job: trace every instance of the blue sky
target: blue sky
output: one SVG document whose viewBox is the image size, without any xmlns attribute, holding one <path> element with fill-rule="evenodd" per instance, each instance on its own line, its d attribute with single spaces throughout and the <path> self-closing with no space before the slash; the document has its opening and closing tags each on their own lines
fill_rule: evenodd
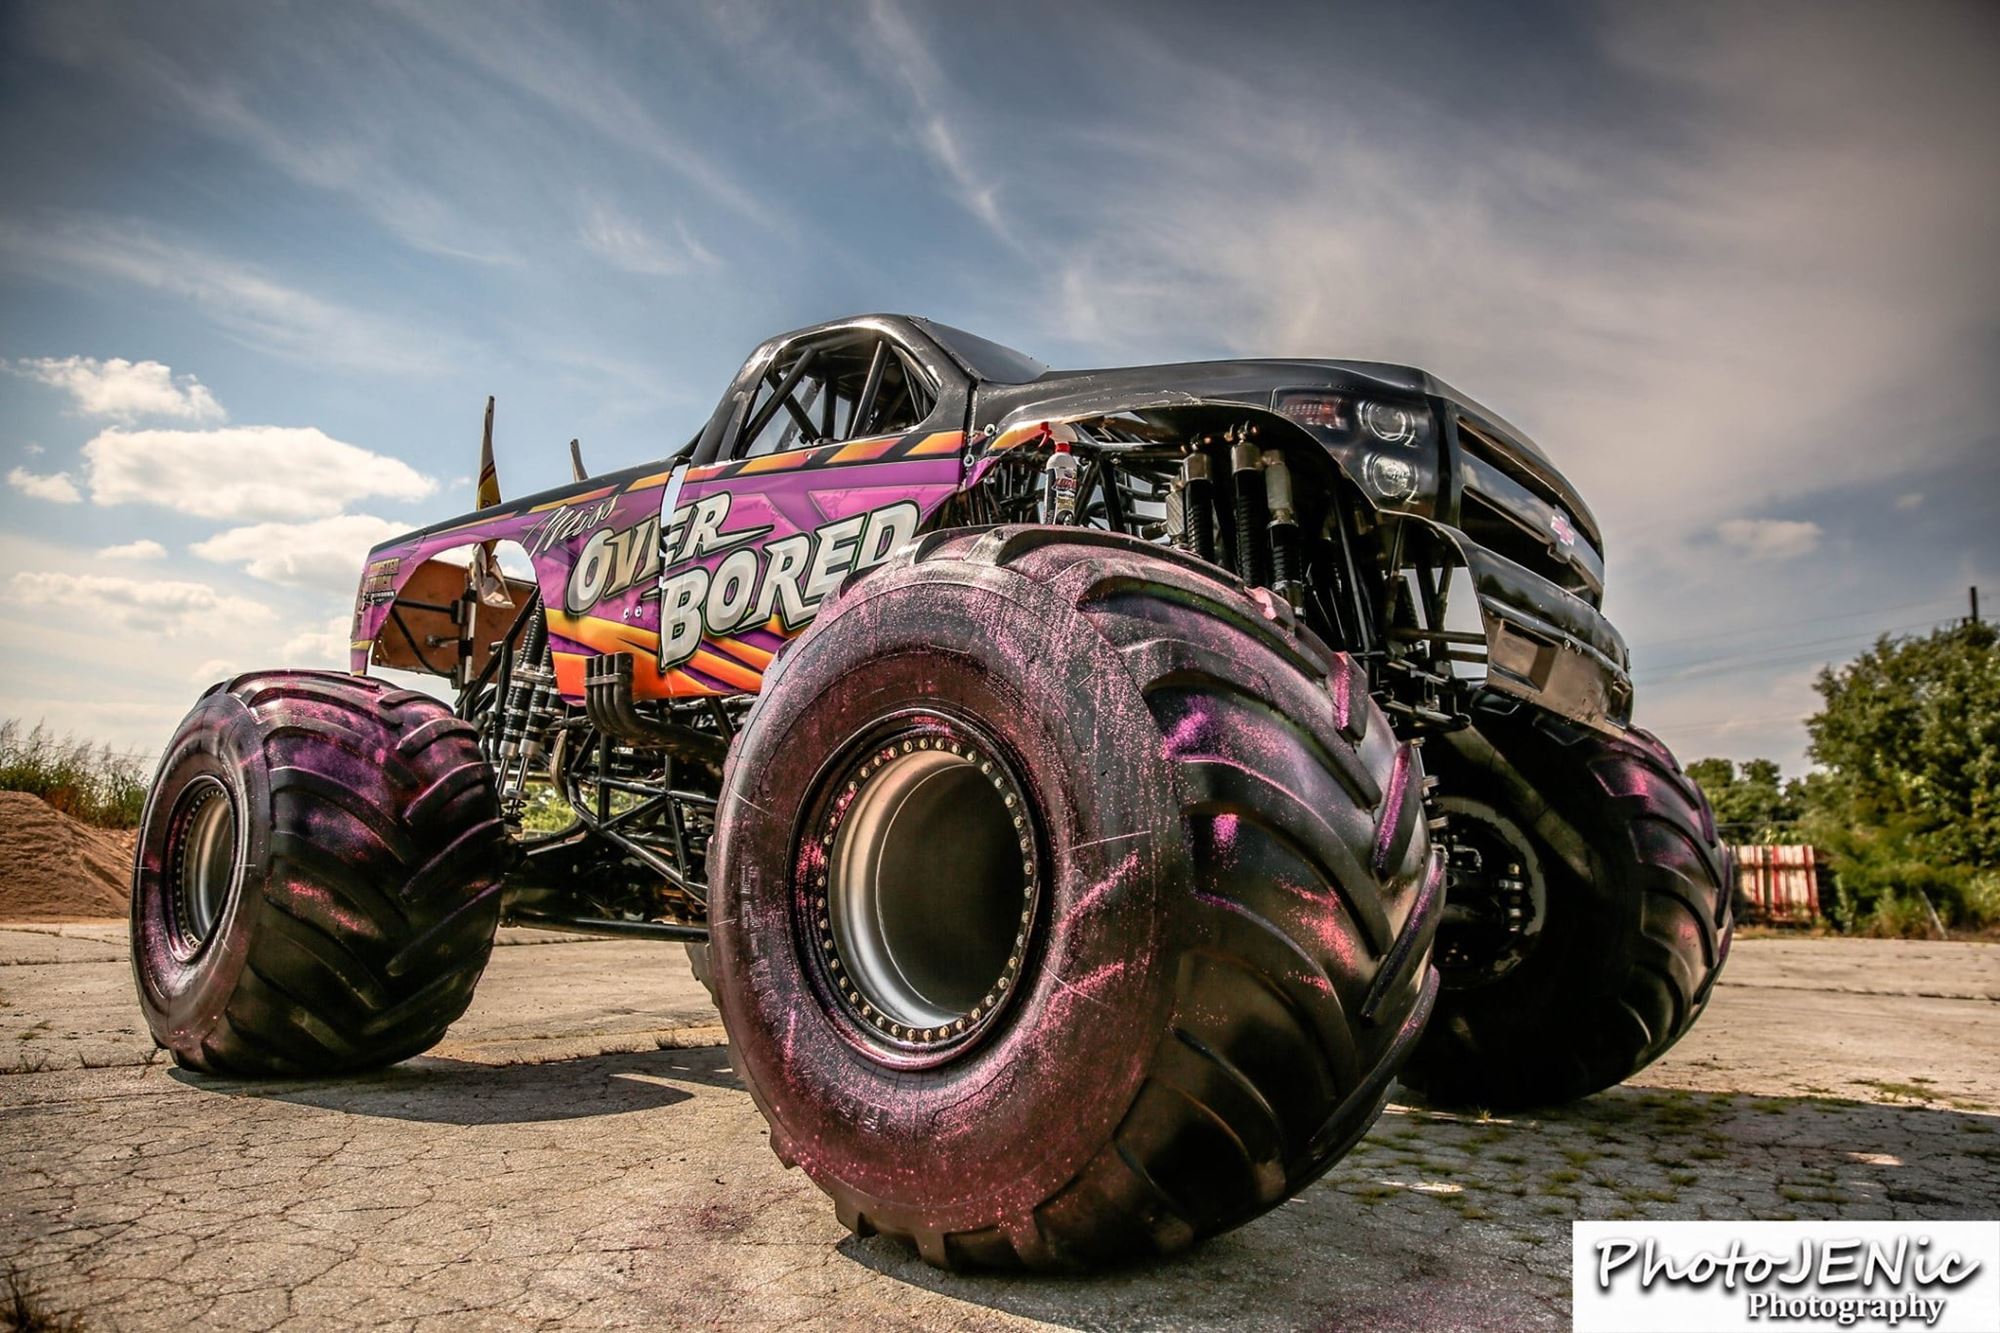
<svg viewBox="0 0 2000 1333">
<path fill-rule="evenodd" d="M 1883 630 L 1919 629 L 1961 612 L 1971 583 L 2000 611 L 2000 78 L 2000 11 L 1989 5 L 1526 6 L 902 5 L 12 4 L 0 17 L 0 634 L 0 712 L 132 747 L 157 747 L 201 685 L 238 666 L 335 664 L 360 553 L 382 534 L 469 508 L 481 405 L 498 394 L 498 468 L 510 494 L 561 482 L 572 434 L 596 468 L 655 458 L 694 431 L 744 353 L 767 333 L 862 309 L 923 312 L 1068 366 L 1281 353 L 1407 360 L 1436 371 L 1527 428 L 1584 489 L 1608 532 L 1610 612 L 1634 645 L 1640 716 L 1686 756 L 1767 754 L 1800 768 L 1812 672 Z"/>
</svg>

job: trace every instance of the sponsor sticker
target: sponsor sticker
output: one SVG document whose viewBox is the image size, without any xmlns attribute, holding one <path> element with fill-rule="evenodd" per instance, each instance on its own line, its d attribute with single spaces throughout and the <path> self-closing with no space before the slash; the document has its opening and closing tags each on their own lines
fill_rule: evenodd
<svg viewBox="0 0 2000 1333">
<path fill-rule="evenodd" d="M 2000 1221 L 1904 1222 L 1773 1221 L 1601 1222 L 1573 1223 L 1573 1327 L 1584 1333 L 1649 1333 L 1653 1331 L 1708 1330 L 1977 1330 L 1991 1333 L 2000 1323 Z"/>
</svg>

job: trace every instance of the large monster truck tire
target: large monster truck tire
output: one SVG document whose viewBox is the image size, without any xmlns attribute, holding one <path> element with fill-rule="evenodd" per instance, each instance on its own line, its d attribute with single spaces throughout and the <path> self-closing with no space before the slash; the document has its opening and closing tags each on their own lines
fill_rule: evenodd
<svg viewBox="0 0 2000 1333">
<path fill-rule="evenodd" d="M 716 845 L 710 961 L 737 1065 L 770 1125 L 773 1150 L 829 1192 L 845 1226 L 906 1239 L 936 1266 L 1075 1268 L 1176 1251 L 1265 1211 L 1323 1173 L 1374 1121 L 1436 990 L 1428 954 L 1443 878 L 1430 850 L 1418 760 L 1371 704 L 1360 667 L 1207 568 L 1132 539 L 1050 528 L 1001 528 L 927 536 L 847 588 L 777 663 L 729 761 Z"/>
<path fill-rule="evenodd" d="M 1733 929 L 1730 862 L 1705 799 L 1662 743 L 1636 727 L 1618 738 L 1564 720 L 1539 709 L 1493 698 L 1476 709 L 1474 730 L 1429 747 L 1448 816 L 1509 830 L 1525 879 L 1539 880 L 1538 932 L 1516 964 L 1495 977 L 1461 965 L 1451 925 L 1439 937 L 1443 986 L 1433 1019 L 1401 1079 L 1435 1103 L 1503 1108 L 1568 1102 L 1620 1083 L 1658 1058 L 1691 1028 L 1707 1003 L 1726 958 Z"/>
<path fill-rule="evenodd" d="M 131 910 L 133 960 L 138 992 L 152 1034 L 183 1068 L 241 1075 L 320 1074 L 385 1065 L 424 1051 L 465 1011 L 493 944 L 508 853 L 496 795 L 473 728 L 432 697 L 333 672 L 273 672 L 240 676 L 207 692 L 183 722 L 166 751 L 141 820 Z"/>
</svg>

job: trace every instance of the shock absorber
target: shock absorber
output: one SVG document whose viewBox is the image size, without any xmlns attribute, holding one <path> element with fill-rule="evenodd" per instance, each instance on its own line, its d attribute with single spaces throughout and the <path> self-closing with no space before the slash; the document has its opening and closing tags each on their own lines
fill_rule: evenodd
<svg viewBox="0 0 2000 1333">
<path fill-rule="evenodd" d="M 1203 560 L 1214 561 L 1216 556 L 1213 520 L 1213 486 L 1208 455 L 1195 448 L 1182 458 L 1179 483 L 1186 548 Z"/>
<path fill-rule="evenodd" d="M 1294 505 L 1291 474 L 1280 449 L 1263 451 L 1262 460 L 1266 498 L 1269 514 L 1269 529 L 1273 571 L 1271 589 L 1298 610 L 1302 607 L 1304 594 L 1297 517 Z"/>
<path fill-rule="evenodd" d="M 497 755 L 501 772 L 519 756 L 530 729 L 534 699 L 541 682 L 547 645 L 547 628 L 544 608 L 537 602 L 528 613 L 531 618 L 521 637 L 519 649 L 502 704 Z"/>
<path fill-rule="evenodd" d="M 1252 586 L 1265 586 L 1271 581 L 1266 546 L 1265 500 L 1262 473 L 1262 451 L 1250 441 L 1248 427 L 1238 427 L 1224 437 L 1231 443 L 1230 455 L 1234 493 L 1234 536 L 1236 573 Z"/>
</svg>

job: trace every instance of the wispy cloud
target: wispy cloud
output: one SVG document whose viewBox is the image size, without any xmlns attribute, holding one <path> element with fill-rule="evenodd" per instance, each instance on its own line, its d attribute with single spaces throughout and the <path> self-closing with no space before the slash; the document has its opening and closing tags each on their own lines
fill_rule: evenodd
<svg viewBox="0 0 2000 1333">
<path fill-rule="evenodd" d="M 1827 22 L 1799 26 L 1768 8 L 1685 23 L 1613 6 L 1594 56 L 1658 113 L 1643 124 L 1536 118 L 1501 78 L 1477 106 L 1458 108 L 1367 73 L 1274 94 L 1128 22 L 1116 25 L 1121 84 L 1146 110 L 1095 141 L 1088 130 L 1017 165 L 1013 188 L 1052 203 L 1035 247 L 1062 256 L 1038 294 L 1051 333 L 1145 354 L 1170 330 L 1239 354 L 1352 355 L 1421 363 L 1484 398 L 1543 440 L 1593 499 L 1620 549 L 1696 541 L 1717 522 L 1801 490 L 1878 483 L 1968 449 L 1992 418 L 1991 341 L 2000 277 L 1990 226 L 2000 189 L 1991 172 L 1967 172 L 1969 126 L 2000 118 L 2000 92 L 1977 71 L 1990 48 L 1936 10 L 1919 26 L 1879 9 L 1829 10 Z M 1869 69 L 1870 97 L 1849 99 L 1826 69 Z M 1152 87 L 1201 90 L 1177 102 L 1146 92 Z"/>
<path fill-rule="evenodd" d="M 403 325 L 300 290 L 254 266 L 222 257 L 195 243 L 179 240 L 138 222 L 87 216 L 41 216 L 32 224 L 0 219 L 0 254 L 22 274 L 78 285 L 114 281 L 186 301 L 227 333 L 257 350 L 319 365 L 401 374 L 433 374 L 449 363 L 454 341 L 434 335 L 423 336 Z"/>
<path fill-rule="evenodd" d="M 782 212 L 738 181 L 735 174 L 689 143 L 623 83 L 601 51 L 588 48 L 548 14 L 517 5 L 480 7 L 473 22 L 461 11 L 403 0 L 385 0 L 385 5 L 460 60 L 642 158 L 667 168 L 700 190 L 704 196 L 749 223 L 782 229 Z"/>
<path fill-rule="evenodd" d="M 879 71 L 901 85 L 908 96 L 913 114 L 910 129 L 914 140 L 942 174 L 959 203 L 1008 246 L 1018 249 L 1020 244 L 1000 208 L 995 180 L 975 166 L 965 145 L 965 133 L 957 116 L 948 109 L 947 86 L 943 70 L 922 36 L 903 11 L 888 0 L 869 0 L 863 53 Z"/>
<path fill-rule="evenodd" d="M 321 40 L 325 32 L 298 15 L 301 39 L 257 64 L 234 62 L 217 69 L 217 50 L 230 40 L 212 16 L 191 10 L 158 27 L 81 1 L 33 15 L 24 28 L 41 52 L 75 69 L 87 69 L 139 94 L 156 113 L 249 151 L 263 164 L 300 184 L 337 196 L 416 250 L 480 262 L 515 261 L 482 214 L 453 205 L 409 159 L 405 96 L 386 90 L 371 69 Z M 387 53 L 373 53 L 372 66 L 388 63 Z"/>
<path fill-rule="evenodd" d="M 619 270 L 643 276 L 676 277 L 695 268 L 716 266 L 720 260 L 697 240 L 685 223 L 677 219 L 671 223 L 673 238 L 670 242 L 608 202 L 599 200 L 586 207 L 579 232 L 579 239 L 592 252 Z"/>
</svg>

